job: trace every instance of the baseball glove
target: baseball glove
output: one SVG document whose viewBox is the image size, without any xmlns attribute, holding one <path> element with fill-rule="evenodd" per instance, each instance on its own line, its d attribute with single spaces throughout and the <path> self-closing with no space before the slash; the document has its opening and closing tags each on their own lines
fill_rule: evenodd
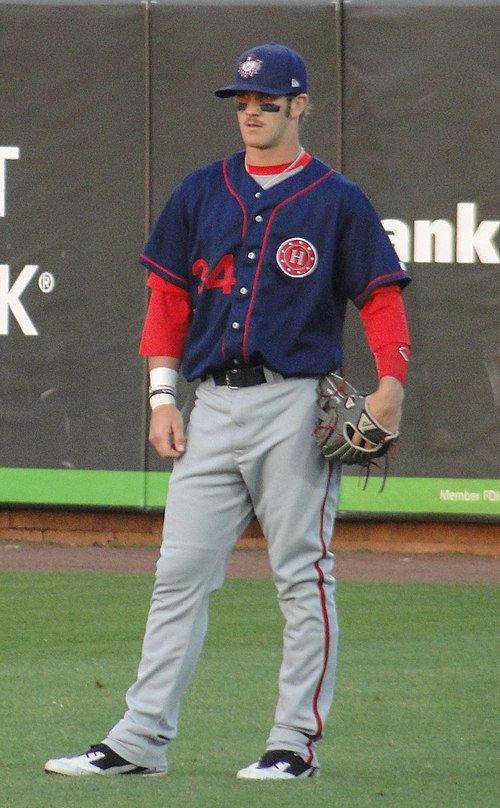
<svg viewBox="0 0 500 808">
<path fill-rule="evenodd" d="M 374 459 L 386 454 L 400 433 L 390 433 L 376 421 L 370 412 L 366 401 L 367 395 L 360 392 L 336 372 L 322 378 L 319 383 L 317 422 L 314 433 L 316 441 L 321 452 L 327 460 L 333 460 L 349 465 L 369 466 Z M 361 446 L 352 442 L 356 435 L 361 439 Z"/>
</svg>

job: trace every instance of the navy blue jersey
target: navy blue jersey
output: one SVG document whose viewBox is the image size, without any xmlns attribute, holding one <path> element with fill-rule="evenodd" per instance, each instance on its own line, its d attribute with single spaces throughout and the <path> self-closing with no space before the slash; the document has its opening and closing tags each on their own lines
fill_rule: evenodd
<svg viewBox="0 0 500 808">
<path fill-rule="evenodd" d="M 155 224 L 140 261 L 152 272 L 191 293 L 194 311 L 183 358 L 183 372 L 189 381 L 216 369 L 262 364 L 287 376 L 320 376 L 342 366 L 342 332 L 348 299 L 360 309 L 376 286 L 394 283 L 405 285 L 409 280 L 374 209 L 359 187 L 315 158 L 298 173 L 265 190 L 246 172 L 243 152 L 189 174 L 173 194 Z"/>
</svg>

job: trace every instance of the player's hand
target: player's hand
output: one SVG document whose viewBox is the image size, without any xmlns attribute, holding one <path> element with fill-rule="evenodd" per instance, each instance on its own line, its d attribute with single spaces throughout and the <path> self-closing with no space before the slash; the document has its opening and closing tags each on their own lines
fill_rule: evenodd
<svg viewBox="0 0 500 808">
<path fill-rule="evenodd" d="M 401 383 L 395 378 L 391 376 L 385 376 L 380 380 L 378 389 L 367 397 L 367 404 L 370 412 L 376 421 L 378 421 L 384 428 L 393 433 L 398 433 L 402 415 L 402 407 L 404 396 L 404 389 Z"/>
<path fill-rule="evenodd" d="M 404 397 L 404 389 L 401 383 L 395 377 L 385 376 L 380 380 L 378 389 L 366 398 L 366 404 L 372 417 L 384 428 L 389 432 L 394 433 L 398 433 L 402 415 L 402 405 Z M 356 433 L 351 440 L 354 445 L 370 448 L 373 444 L 363 439 L 361 435 Z"/>
<path fill-rule="evenodd" d="M 158 407 L 153 410 L 151 414 L 149 436 L 149 440 L 161 458 L 177 458 L 181 456 L 185 450 L 184 427 L 183 419 L 181 414 L 174 404 L 167 404 Z"/>
</svg>

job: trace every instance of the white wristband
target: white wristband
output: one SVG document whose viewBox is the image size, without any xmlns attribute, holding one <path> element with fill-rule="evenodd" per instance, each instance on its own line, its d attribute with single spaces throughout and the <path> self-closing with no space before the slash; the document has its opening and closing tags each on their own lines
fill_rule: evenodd
<svg viewBox="0 0 500 808">
<path fill-rule="evenodd" d="M 157 367 L 150 370 L 149 376 L 150 380 L 150 389 L 153 390 L 160 388 L 171 387 L 175 395 L 175 393 L 178 377 L 178 373 L 176 370 L 166 367 Z"/>
<path fill-rule="evenodd" d="M 175 370 L 167 367 L 157 367 L 150 370 L 150 386 L 149 391 L 151 410 L 165 404 L 176 404 L 176 386 L 179 373 Z"/>
<path fill-rule="evenodd" d="M 150 405 L 152 410 L 153 410 L 160 406 L 167 404 L 171 404 L 175 405 L 176 401 L 175 397 L 170 393 L 161 389 L 150 393 Z"/>
</svg>

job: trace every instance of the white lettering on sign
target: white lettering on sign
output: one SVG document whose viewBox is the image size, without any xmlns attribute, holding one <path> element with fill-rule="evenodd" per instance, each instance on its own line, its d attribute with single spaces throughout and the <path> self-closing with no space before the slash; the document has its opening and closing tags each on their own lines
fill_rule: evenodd
<svg viewBox="0 0 500 808">
<path fill-rule="evenodd" d="M 419 263 L 446 263 L 473 264 L 479 262 L 485 264 L 496 264 L 500 262 L 500 254 L 494 240 L 500 227 L 500 220 L 490 220 L 478 221 L 478 204 L 473 202 L 462 202 L 457 204 L 456 215 L 456 223 L 443 219 L 414 221 L 413 228 L 403 220 L 395 219 L 383 219 L 382 223 L 401 261 L 405 262 L 412 261 Z"/>
<path fill-rule="evenodd" d="M 34 336 L 38 335 L 38 331 L 21 301 L 21 296 L 39 268 L 38 265 L 25 265 L 20 273 L 14 283 L 10 287 L 10 272 L 9 265 L 5 264 L 0 264 L 0 335 L 7 335 L 9 332 L 9 312 L 12 314 L 24 334 L 30 336 Z"/>
<path fill-rule="evenodd" d="M 17 160 L 20 156 L 20 149 L 17 147 L 12 147 L 0 146 L 0 217 L 6 217 L 6 195 L 7 181 L 6 160 Z"/>
</svg>

